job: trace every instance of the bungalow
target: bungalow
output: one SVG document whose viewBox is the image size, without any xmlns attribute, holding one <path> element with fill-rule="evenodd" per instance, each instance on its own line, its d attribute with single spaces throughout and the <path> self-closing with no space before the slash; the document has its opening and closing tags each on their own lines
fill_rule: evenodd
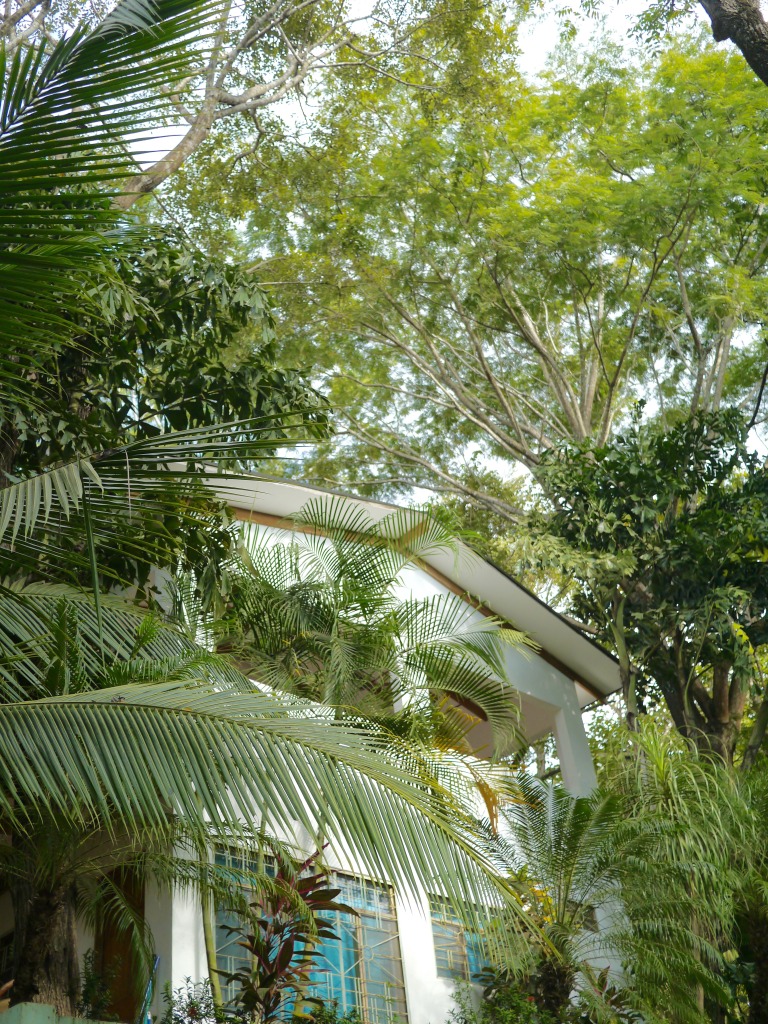
<svg viewBox="0 0 768 1024">
<path fill-rule="evenodd" d="M 327 949 L 328 962 L 315 990 L 319 996 L 338 1002 L 339 1011 L 358 1010 L 366 1024 L 443 1024 L 453 1004 L 451 996 L 457 979 L 469 980 L 481 964 L 481 951 L 435 894 L 423 893 L 420 907 L 401 899 L 384 881 L 362 877 L 349 863 L 332 863 L 343 900 L 358 911 L 359 917 L 338 914 L 334 925 L 340 941 Z M 618 666 L 614 659 L 523 586 L 462 544 L 457 551 L 438 551 L 428 555 L 407 583 L 422 595 L 447 591 L 480 599 L 485 614 L 493 614 L 528 635 L 539 647 L 532 655 L 510 648 L 506 655 L 508 677 L 519 694 L 522 729 L 529 743 L 554 733 L 563 782 L 572 793 L 587 794 L 595 787 L 595 775 L 582 717 L 583 710 L 619 689 Z M 195 904 L 176 899 L 172 906 L 148 910 L 158 943 L 161 981 L 205 977 L 206 962 L 201 923 Z M 325 494 L 308 486 L 256 477 L 250 484 L 219 488 L 237 518 L 279 532 L 309 502 Z M 221 927 L 218 954 L 222 967 L 232 966 L 241 952 Z M 343 501 L 363 506 L 369 517 L 378 521 L 394 509 L 389 505 L 342 496 Z M 470 735 L 478 751 L 489 745 L 488 725 L 480 721 Z"/>
<path fill-rule="evenodd" d="M 357 1010 L 365 1024 L 441 1024 L 449 1017 L 456 980 L 469 981 L 481 964 L 482 952 L 477 938 L 465 933 L 437 891 L 404 898 L 382 879 L 369 878 L 332 846 L 325 855 L 345 903 L 355 908 L 357 916 L 336 913 L 333 927 L 340 940 L 326 947 L 327 969 L 319 976 L 313 993 L 338 1004 L 339 1013 Z M 450 592 L 463 598 L 472 594 L 476 615 L 492 614 L 527 634 L 538 646 L 534 653 L 507 649 L 507 677 L 518 693 L 523 734 L 530 743 L 553 733 L 564 785 L 575 794 L 588 794 L 595 786 L 595 775 L 582 719 L 583 710 L 619 688 L 618 665 L 608 654 L 519 583 L 460 543 L 456 551 L 435 550 L 410 571 L 404 585 L 421 596 Z M 202 919 L 196 901 L 177 894 L 172 897 L 151 888 L 135 894 L 136 907 L 143 912 L 154 934 L 159 965 L 151 1011 L 156 1018 L 164 1012 L 161 993 L 167 982 L 174 988 L 188 978 L 198 982 L 208 975 Z M 325 493 L 303 485 L 254 476 L 245 482 L 210 476 L 209 485 L 228 502 L 235 518 L 276 533 L 293 528 L 291 517 Z M 219 967 L 231 971 L 244 953 L 226 930 L 227 917 L 220 914 L 217 933 Z M 392 506 L 341 495 L 335 499 L 361 508 L 376 522 L 392 512 Z M 489 748 L 489 726 L 479 717 L 470 735 L 475 751 Z M 126 1021 L 134 1015 L 130 978 L 125 978 L 124 997 L 115 1007 Z M 0 906 L 0 969 L 2 965 L 4 915 Z M 220 850 L 219 860 L 238 855 L 232 850 Z M 88 948 L 88 936 L 82 935 L 82 948 Z"/>
</svg>

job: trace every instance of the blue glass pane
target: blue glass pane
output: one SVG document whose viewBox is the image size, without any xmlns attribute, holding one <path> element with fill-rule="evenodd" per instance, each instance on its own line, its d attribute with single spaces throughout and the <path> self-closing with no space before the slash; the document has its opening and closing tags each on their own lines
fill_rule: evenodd
<svg viewBox="0 0 768 1024">
<path fill-rule="evenodd" d="M 337 1002 L 339 1011 L 347 1012 L 359 1008 L 358 993 L 359 963 L 359 951 L 357 947 L 354 924 L 350 922 L 349 916 L 335 913 L 323 913 L 322 918 L 331 924 L 339 939 L 320 941 L 316 947 L 318 954 L 318 969 L 312 972 L 309 994 L 330 1003 Z"/>
<path fill-rule="evenodd" d="M 467 954 L 467 963 L 470 979 L 488 967 L 488 958 L 482 934 L 468 930 L 465 934 L 465 938 Z"/>
<path fill-rule="evenodd" d="M 471 980 L 489 965 L 482 931 L 465 927 L 460 921 L 459 917 L 447 901 L 435 897 L 430 900 L 432 921 L 432 929 L 437 965 L 438 976 Z"/>
</svg>

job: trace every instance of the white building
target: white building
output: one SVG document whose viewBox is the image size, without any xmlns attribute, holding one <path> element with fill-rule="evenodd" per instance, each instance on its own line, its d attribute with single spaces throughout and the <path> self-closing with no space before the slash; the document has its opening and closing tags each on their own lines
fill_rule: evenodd
<svg viewBox="0 0 768 1024">
<path fill-rule="evenodd" d="M 476 945 L 436 900 L 423 893 L 420 907 L 402 900 L 385 883 L 363 877 L 345 863 L 333 862 L 333 851 L 325 856 L 335 869 L 343 900 L 358 909 L 358 918 L 338 914 L 334 927 L 342 940 L 327 951 L 330 961 L 317 991 L 323 997 L 339 1000 L 339 1010 L 357 1007 L 367 1024 L 389 1024 L 390 1019 L 409 1024 L 443 1024 L 453 1004 L 451 996 L 457 977 L 468 980 L 480 965 Z M 416 585 L 422 594 L 446 589 L 460 595 L 471 594 L 480 599 L 486 610 L 532 638 L 540 646 L 537 654 L 508 649 L 508 678 L 519 694 L 524 735 L 531 742 L 553 733 L 564 783 L 573 794 L 588 794 L 595 786 L 595 775 L 582 718 L 583 709 L 615 691 L 619 685 L 617 662 L 544 603 L 497 568 L 460 545 L 459 555 L 446 550 L 427 557 Z M 176 900 L 170 905 L 146 906 L 160 957 L 159 981 L 177 984 L 182 978 L 203 979 L 207 972 L 201 920 L 195 902 Z M 225 492 L 237 518 L 277 530 L 320 492 L 304 486 L 260 478 L 250 485 Z M 391 506 L 364 501 L 366 511 L 374 520 L 389 514 Z M 219 956 L 227 967 L 227 957 L 240 951 L 220 933 Z M 482 723 L 474 729 L 477 749 L 485 746 Z"/>
<path fill-rule="evenodd" d="M 357 1008 L 366 1024 L 444 1024 L 453 1003 L 451 997 L 457 978 L 468 980 L 480 965 L 481 952 L 472 936 L 466 934 L 434 894 L 422 893 L 418 901 L 403 899 L 381 880 L 366 878 L 331 848 L 324 854 L 342 889 L 341 899 L 356 908 L 360 916 L 338 915 L 333 927 L 341 940 L 327 949 L 328 963 L 316 994 L 338 1001 L 340 1012 Z M 595 775 L 582 719 L 583 709 L 615 691 L 619 685 L 618 666 L 610 656 L 509 576 L 460 544 L 457 551 L 439 551 L 426 557 L 406 582 L 421 595 L 447 590 L 462 597 L 469 594 L 483 603 L 478 615 L 490 613 L 529 636 L 540 647 L 536 653 L 507 649 L 507 678 L 519 695 L 522 729 L 529 742 L 553 734 L 564 784 L 573 794 L 588 794 L 595 786 Z M 197 982 L 208 976 L 202 922 L 197 900 L 149 891 L 135 894 L 154 936 L 159 965 L 151 1010 L 156 1018 L 163 1014 L 162 991 L 166 982 L 175 988 L 187 978 Z M 322 493 L 304 486 L 262 478 L 232 485 L 212 476 L 211 483 L 229 503 L 236 517 L 269 529 L 285 530 L 289 519 Z M 242 951 L 219 929 L 219 966 L 227 970 Z M 131 978 L 120 981 L 126 997 L 115 1002 L 125 1020 L 131 1015 Z M 476 750 L 489 745 L 488 726 L 481 721 L 471 732 Z M 371 519 L 382 519 L 393 507 L 375 502 L 361 502 Z M 82 935 L 82 950 L 92 944 Z"/>
</svg>

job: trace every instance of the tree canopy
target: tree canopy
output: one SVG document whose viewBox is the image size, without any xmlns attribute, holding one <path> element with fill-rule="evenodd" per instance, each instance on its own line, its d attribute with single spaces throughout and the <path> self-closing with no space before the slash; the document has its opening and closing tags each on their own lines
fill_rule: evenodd
<svg viewBox="0 0 768 1024">
<path fill-rule="evenodd" d="M 562 441 L 607 440 L 638 397 L 651 397 L 660 417 L 671 424 L 680 413 L 714 411 L 725 401 L 752 412 L 757 397 L 762 351 L 760 326 L 765 279 L 765 223 L 762 209 L 765 111 L 760 88 L 733 58 L 687 39 L 642 68 L 622 68 L 615 48 L 580 60 L 571 53 L 536 86 L 505 70 L 504 47 L 467 70 L 461 93 L 410 90 L 396 81 L 331 90 L 310 143 L 278 139 L 254 161 L 231 169 L 224 155 L 190 186 L 190 201 L 207 210 L 225 180 L 229 215 L 249 218 L 250 246 L 270 254 L 258 262 L 265 279 L 281 281 L 275 294 L 288 345 L 322 365 L 348 440 L 331 463 L 319 463 L 318 478 L 341 474 L 352 483 L 407 491 L 414 483 L 466 496 L 513 520 L 518 503 L 504 493 L 509 471 L 487 468 L 520 462 L 534 472 L 543 452 Z"/>
</svg>

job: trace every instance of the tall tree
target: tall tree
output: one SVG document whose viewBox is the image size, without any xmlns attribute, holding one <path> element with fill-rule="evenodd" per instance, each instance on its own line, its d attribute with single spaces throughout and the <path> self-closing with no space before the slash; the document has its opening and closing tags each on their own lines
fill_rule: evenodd
<svg viewBox="0 0 768 1024">
<path fill-rule="evenodd" d="M 546 455 L 541 470 L 550 505 L 538 524 L 558 565 L 565 561 L 576 584 L 570 598 L 577 616 L 597 627 L 599 636 L 618 653 L 630 725 L 637 727 L 637 713 L 659 689 L 680 732 L 702 751 L 715 754 L 731 765 L 750 696 L 757 694 L 761 676 L 754 651 L 768 642 L 768 599 L 765 554 L 768 547 L 768 476 L 759 458 L 748 450 L 746 421 L 732 412 L 686 419 L 667 431 L 636 424 L 604 446 L 587 443 Z M 765 736 L 765 714 L 759 711 L 748 748 L 758 749 Z"/>
<path fill-rule="evenodd" d="M 567 461 L 556 479 L 549 454 L 567 443 L 604 450 L 639 398 L 662 428 L 692 416 L 693 430 L 724 406 L 742 410 L 742 422 L 761 428 L 765 353 L 761 327 L 767 282 L 768 235 L 764 209 L 765 115 L 761 87 L 738 63 L 699 39 L 681 38 L 655 62 L 626 68 L 612 46 L 579 61 L 570 52 L 537 86 L 501 73 L 509 67 L 509 39 L 465 67 L 461 90 L 440 79 L 444 89 L 413 93 L 389 82 L 363 97 L 340 87 L 328 97 L 324 128 L 292 150 L 281 147 L 230 177 L 232 209 L 250 216 L 253 245 L 268 242 L 273 255 L 259 264 L 281 283 L 281 304 L 297 345 L 325 364 L 347 434 L 345 442 L 308 469 L 322 479 L 339 472 L 354 485 L 387 492 L 424 485 L 484 509 L 500 535 L 519 525 L 525 501 L 519 467 L 527 469 L 531 488 L 570 509 L 573 529 L 596 530 L 595 508 L 578 517 L 570 498 Z M 749 643 L 761 643 L 762 604 L 758 592 L 747 613 L 752 639 L 742 642 L 727 622 L 742 623 L 741 611 L 729 605 L 707 636 L 721 639 L 704 655 L 694 641 L 689 665 L 665 693 L 682 732 L 731 759 L 751 684 Z M 662 558 L 656 560 L 658 606 L 680 623 L 712 606 L 705 582 L 695 583 L 695 536 L 677 537 L 677 566 L 699 598 L 674 593 Z M 578 609 L 626 661 L 616 635 L 642 636 L 612 617 L 613 612 Z M 632 672 L 660 673 L 637 648 L 626 665 L 627 697 Z M 701 512 L 697 523 L 717 559 L 717 531 Z M 253 207 L 253 175 L 270 186 L 267 200 Z M 719 436 L 729 483 L 731 445 Z M 708 684 L 692 702 L 692 678 Z M 751 505 L 730 512 L 733 526 Z M 657 620 L 658 640 L 669 631 Z"/>
<path fill-rule="evenodd" d="M 543 452 L 564 441 L 605 440 L 636 398 L 652 396 L 661 417 L 718 409 L 725 400 L 752 409 L 759 387 L 762 353 L 760 327 L 766 278 L 766 225 L 763 207 L 765 110 L 760 86 L 730 58 L 695 40 L 680 40 L 653 65 L 629 68 L 612 48 L 579 62 L 572 55 L 538 87 L 510 72 L 509 39 L 495 53 L 478 55 L 453 92 L 435 92 L 435 79 L 425 79 L 423 92 L 388 83 L 363 95 L 341 89 L 328 97 L 322 126 L 310 145 L 280 146 L 227 174 L 231 211 L 250 220 L 252 244 L 272 254 L 257 264 L 268 279 L 281 281 L 279 301 L 292 342 L 324 366 L 348 436 L 332 462 L 318 464 L 319 478 L 341 472 L 349 482 L 392 490 L 420 485 L 460 494 L 512 522 L 519 516 L 512 466 L 520 462 L 534 473 Z"/>
</svg>

